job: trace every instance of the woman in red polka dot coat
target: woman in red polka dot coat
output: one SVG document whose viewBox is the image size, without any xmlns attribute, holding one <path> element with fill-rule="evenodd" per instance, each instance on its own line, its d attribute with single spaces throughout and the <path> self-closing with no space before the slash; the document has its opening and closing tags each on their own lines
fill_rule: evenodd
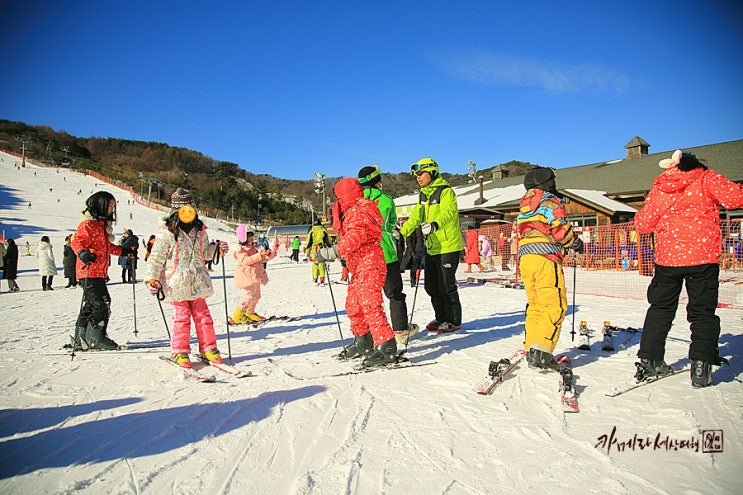
<svg viewBox="0 0 743 495">
<path fill-rule="evenodd" d="M 635 216 L 635 227 L 642 233 L 655 233 L 655 272 L 647 292 L 649 307 L 646 314 L 638 356 L 636 380 L 641 381 L 668 374 L 671 370 L 664 360 L 665 342 L 677 310 L 681 288 L 685 284 L 689 300 L 687 307 L 687 319 L 690 323 L 691 337 L 689 352 L 692 386 L 696 388 L 711 385 L 711 365 L 720 366 L 725 360 L 719 356 L 718 343 L 720 332 L 720 320 L 715 313 L 718 302 L 719 259 L 722 247 L 722 236 L 720 226 L 720 207 L 735 209 L 743 207 L 743 186 L 730 181 L 720 174 L 709 169 L 694 155 L 676 150 L 670 159 L 661 160 L 659 165 L 666 170 L 655 179 L 643 207 Z"/>
</svg>

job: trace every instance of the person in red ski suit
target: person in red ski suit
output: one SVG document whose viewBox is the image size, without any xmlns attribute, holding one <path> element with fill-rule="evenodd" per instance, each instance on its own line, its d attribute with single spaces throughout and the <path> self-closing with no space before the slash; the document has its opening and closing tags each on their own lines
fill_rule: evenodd
<svg viewBox="0 0 743 495">
<path fill-rule="evenodd" d="M 720 205 L 729 210 L 743 207 L 743 186 L 730 181 L 720 174 L 709 169 L 693 154 L 676 150 L 670 159 L 661 160 L 659 165 L 666 170 L 654 180 L 643 207 L 635 216 L 635 226 L 639 232 L 647 234 L 655 232 L 655 271 L 647 292 L 649 306 L 645 318 L 638 357 L 636 378 L 638 382 L 672 372 L 664 360 L 665 342 L 677 310 L 681 288 L 685 284 L 688 296 L 687 319 L 690 323 L 691 339 L 689 354 L 691 361 L 691 383 L 694 388 L 706 387 L 711 384 L 711 365 L 720 366 L 725 360 L 719 356 L 718 341 L 721 329 L 719 317 L 715 313 L 718 304 L 719 262 L 722 246 L 722 236 L 720 226 Z"/>
<path fill-rule="evenodd" d="M 113 195 L 104 191 L 98 191 L 86 200 L 86 208 L 81 214 L 79 223 L 71 241 L 71 248 L 77 254 L 76 269 L 76 276 L 83 289 L 83 303 L 76 322 L 72 345 L 74 350 L 118 350 L 118 344 L 107 336 L 107 327 L 110 315 L 110 306 L 111 300 L 107 287 L 110 256 L 122 255 L 121 247 L 113 243 L 114 238 L 112 225 L 116 220 L 116 201 Z"/>
<path fill-rule="evenodd" d="M 397 349 L 393 331 L 389 324 L 384 310 L 382 292 L 385 280 L 387 267 L 381 246 L 382 232 L 382 217 L 376 204 L 364 197 L 362 185 L 354 178 L 344 178 L 335 185 L 334 192 L 337 199 L 333 208 L 333 228 L 341 235 L 341 240 L 336 246 L 321 248 L 318 252 L 318 260 L 331 261 L 340 257 L 345 257 L 347 267 L 351 275 L 345 307 L 351 323 L 351 330 L 355 337 L 354 343 L 341 354 L 342 359 L 365 357 L 362 363 L 364 367 L 384 366 L 396 361 Z"/>
<path fill-rule="evenodd" d="M 477 231 L 473 226 L 467 226 L 467 233 L 465 243 L 465 253 L 464 260 L 468 266 L 464 273 L 471 273 L 473 264 L 477 265 L 480 272 L 484 271 L 480 261 L 479 245 L 478 247 L 479 237 Z"/>
</svg>

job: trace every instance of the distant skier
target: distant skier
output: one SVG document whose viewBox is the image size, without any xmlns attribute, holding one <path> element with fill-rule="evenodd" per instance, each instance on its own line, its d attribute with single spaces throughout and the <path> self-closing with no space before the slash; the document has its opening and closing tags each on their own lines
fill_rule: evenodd
<svg viewBox="0 0 743 495">
<path fill-rule="evenodd" d="M 299 237 L 300 236 L 295 236 L 294 240 L 292 242 L 292 253 L 290 259 L 291 260 L 296 261 L 294 262 L 299 263 L 299 253 L 301 245 L 301 241 Z"/>
<path fill-rule="evenodd" d="M 76 274 L 76 267 L 77 257 L 71 245 L 71 241 L 72 235 L 68 235 L 65 239 L 65 244 L 63 248 L 63 261 L 64 275 L 68 280 L 68 285 L 64 288 L 75 288 L 78 284 Z"/>
<path fill-rule="evenodd" d="M 320 220 L 316 219 L 308 234 L 308 239 L 305 247 L 305 251 L 312 265 L 312 278 L 316 285 L 320 285 L 324 284 L 326 273 L 326 268 L 325 263 L 318 260 L 316 256 L 318 249 L 330 246 L 330 242 L 329 237 Z"/>
<path fill-rule="evenodd" d="M 57 272 L 56 264 L 53 252 L 53 247 L 48 236 L 42 236 L 36 251 L 36 257 L 38 258 L 39 266 L 39 273 L 42 279 L 42 289 L 45 291 L 52 290 L 53 279 Z"/>
<path fill-rule="evenodd" d="M 3 261 L 3 279 L 7 280 L 10 292 L 17 292 L 21 290 L 16 282 L 18 258 L 19 254 L 17 246 L 14 239 L 10 238 L 6 240 L 5 252 L 2 257 Z"/>
</svg>

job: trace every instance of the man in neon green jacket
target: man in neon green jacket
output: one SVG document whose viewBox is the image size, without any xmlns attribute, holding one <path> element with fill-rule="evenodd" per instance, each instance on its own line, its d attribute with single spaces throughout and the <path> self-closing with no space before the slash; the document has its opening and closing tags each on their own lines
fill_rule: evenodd
<svg viewBox="0 0 743 495">
<path fill-rule="evenodd" d="M 389 195 L 383 193 L 381 189 L 381 169 L 376 165 L 362 167 L 358 173 L 358 181 L 362 185 L 364 197 L 376 203 L 383 220 L 381 246 L 383 250 L 386 266 L 386 275 L 383 290 L 390 303 L 390 315 L 395 336 L 398 343 L 404 345 L 407 341 L 418 329 L 417 325 L 409 325 L 406 301 L 396 246 L 395 231 L 397 218 L 394 201 Z"/>
<path fill-rule="evenodd" d="M 414 208 L 409 218 L 400 230 L 401 236 L 408 237 L 420 225 L 425 239 L 426 254 L 424 263 L 425 289 L 431 298 L 436 318 L 427 325 L 425 329 L 442 333 L 455 331 L 461 328 L 462 312 L 456 282 L 456 272 L 459 262 L 460 253 L 464 248 L 460 227 L 456 195 L 446 180 L 440 176 L 438 164 L 431 158 L 423 158 L 411 166 L 411 171 L 421 188 L 418 203 Z"/>
</svg>

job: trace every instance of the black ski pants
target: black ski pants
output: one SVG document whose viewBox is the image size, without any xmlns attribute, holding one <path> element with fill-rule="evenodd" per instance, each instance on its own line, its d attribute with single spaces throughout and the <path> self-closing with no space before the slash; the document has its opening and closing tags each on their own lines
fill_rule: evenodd
<svg viewBox="0 0 743 495">
<path fill-rule="evenodd" d="M 397 332 L 407 330 L 409 326 L 407 313 L 406 296 L 403 290 L 403 283 L 401 274 L 399 261 L 387 262 L 385 282 L 383 288 L 385 295 L 389 300 L 390 308 L 390 316 L 392 324 L 392 329 Z"/>
<path fill-rule="evenodd" d="M 424 264 L 424 287 L 430 297 L 435 314 L 435 319 L 440 322 L 447 322 L 457 326 L 461 325 L 462 317 L 462 312 L 456 280 L 456 272 L 459 262 L 460 252 L 454 252 L 434 255 L 426 254 Z"/>
<path fill-rule="evenodd" d="M 106 283 L 106 279 L 98 278 L 84 278 L 79 281 L 79 285 L 83 286 L 83 303 L 77 321 L 76 326 L 81 328 L 94 327 L 101 322 L 105 322 L 104 329 L 107 328 L 108 321 L 110 316 L 110 306 L 111 300 Z"/>
<path fill-rule="evenodd" d="M 674 267 L 656 265 L 653 278 L 647 290 L 647 296 L 650 306 L 647 311 L 643 327 L 638 357 L 653 360 L 663 360 L 665 355 L 665 343 L 677 310 L 682 287 L 685 283 L 689 301 L 687 305 L 687 320 L 690 324 L 691 336 L 691 343 L 689 347 L 689 358 L 701 360 L 720 365 L 718 342 L 721 328 L 719 318 L 715 313 L 718 304 L 719 272 L 719 264 L 706 264 L 694 266 Z"/>
</svg>

